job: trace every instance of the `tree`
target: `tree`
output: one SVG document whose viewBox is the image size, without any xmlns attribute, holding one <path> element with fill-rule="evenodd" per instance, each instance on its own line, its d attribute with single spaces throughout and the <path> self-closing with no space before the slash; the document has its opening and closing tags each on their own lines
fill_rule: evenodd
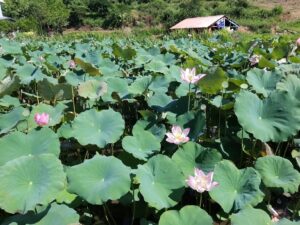
<svg viewBox="0 0 300 225">
<path fill-rule="evenodd" d="M 62 27 L 68 25 L 69 11 L 65 5 L 62 0 L 7 0 L 5 5 L 5 9 L 10 16 L 16 20 L 20 19 L 29 18 L 32 20 L 33 26 L 37 23 L 40 32 L 45 32 L 51 29 L 58 31 L 62 31 Z"/>
</svg>

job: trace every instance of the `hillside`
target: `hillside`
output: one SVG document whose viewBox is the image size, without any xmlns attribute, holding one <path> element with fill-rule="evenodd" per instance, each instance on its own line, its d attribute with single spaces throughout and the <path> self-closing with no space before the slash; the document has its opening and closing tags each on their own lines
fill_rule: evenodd
<svg viewBox="0 0 300 225">
<path fill-rule="evenodd" d="M 261 7 L 267 9 L 272 9 L 272 8 L 280 6 L 283 7 L 283 11 L 282 18 L 286 20 L 291 21 L 300 20 L 300 4 L 299 0 L 254 0 L 252 4 L 256 6 Z"/>
</svg>

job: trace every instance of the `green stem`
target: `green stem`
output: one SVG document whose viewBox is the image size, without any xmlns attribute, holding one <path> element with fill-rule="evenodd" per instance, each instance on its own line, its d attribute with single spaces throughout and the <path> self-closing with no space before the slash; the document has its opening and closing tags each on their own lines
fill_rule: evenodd
<svg viewBox="0 0 300 225">
<path fill-rule="evenodd" d="M 134 194 L 135 196 L 134 188 L 132 189 L 133 195 L 133 205 L 132 214 L 131 225 L 135 224 L 134 223 L 135 217 L 136 206 L 135 202 L 135 198 Z"/>
<path fill-rule="evenodd" d="M 202 193 L 200 193 L 199 204 L 200 208 L 202 208 Z"/>
<path fill-rule="evenodd" d="M 191 85 L 189 82 L 189 86 L 188 99 L 188 113 L 190 110 L 190 95 Z"/>
<path fill-rule="evenodd" d="M 275 155 L 280 154 L 281 141 L 280 143 L 279 141 L 279 145 L 278 143 L 277 147 L 275 151 Z"/>
<path fill-rule="evenodd" d="M 106 219 L 108 224 L 111 225 L 110 221 L 109 220 L 108 215 L 104 204 L 103 207 L 104 215 Z"/>
<path fill-rule="evenodd" d="M 74 90 L 72 86 L 71 88 L 72 92 L 72 96 L 73 110 L 74 115 L 76 118 L 76 112 L 75 103 Z"/>
<path fill-rule="evenodd" d="M 117 224 L 112 215 L 107 205 L 106 204 L 105 202 L 104 204 L 103 204 L 106 209 L 107 212 L 109 217 L 110 217 L 114 225 L 118 225 Z"/>
</svg>

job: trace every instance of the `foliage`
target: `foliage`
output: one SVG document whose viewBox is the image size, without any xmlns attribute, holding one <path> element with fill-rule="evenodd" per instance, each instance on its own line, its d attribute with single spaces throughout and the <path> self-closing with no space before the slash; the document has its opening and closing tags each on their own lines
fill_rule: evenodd
<svg viewBox="0 0 300 225">
<path fill-rule="evenodd" d="M 200 16 L 217 15 L 224 14 L 238 21 L 241 25 L 248 26 L 251 30 L 261 32 L 270 32 L 270 28 L 275 25 L 283 11 L 282 7 L 276 7 L 269 10 L 258 7 L 246 0 L 241 1 L 223 0 L 186 0 L 182 1 L 174 0 L 155 0 L 151 1 L 131 0 L 118 0 L 114 1 L 104 0 L 99 1 L 95 0 L 45 0 L 41 1 L 35 0 L 24 0 L 20 1 L 12 0 L 7 0 L 4 6 L 4 14 L 16 20 L 16 23 L 1 21 L 1 31 L 10 32 L 15 30 L 26 31 L 36 31 L 40 33 L 52 31 L 61 31 L 63 27 L 79 28 L 83 26 L 95 28 L 100 27 L 106 29 L 111 29 L 129 27 L 134 27 L 147 28 L 155 26 L 163 27 L 167 29 L 181 20 L 186 18 Z M 263 18 L 259 21 L 257 18 Z"/>
<path fill-rule="evenodd" d="M 0 203 L 2 224 L 147 224 L 208 224 L 225 222 L 238 225 L 248 221 L 259 224 L 271 224 L 271 218 L 281 219 L 277 224 L 299 224 L 299 194 L 300 176 L 298 163 L 300 119 L 300 82 L 299 49 L 287 38 L 246 38 L 236 39 L 221 32 L 213 35 L 206 34 L 201 42 L 192 38 L 169 38 L 153 41 L 146 39 L 139 41 L 121 39 L 41 40 L 20 41 L 0 39 L 0 180 Z M 180 73 L 185 69 L 194 67 L 197 74 L 207 74 L 195 83 L 185 83 Z M 37 123 L 34 116 L 43 113 L 49 117 L 49 121 Z M 251 65 L 249 58 L 254 54 L 262 56 L 259 63 Z M 203 182 L 202 187 L 209 192 L 197 193 L 197 182 Z M 174 138 L 179 142 L 168 143 L 172 126 Z M 191 178 L 196 170 L 198 175 Z M 180 131 L 185 130 L 183 136 Z"/>
</svg>

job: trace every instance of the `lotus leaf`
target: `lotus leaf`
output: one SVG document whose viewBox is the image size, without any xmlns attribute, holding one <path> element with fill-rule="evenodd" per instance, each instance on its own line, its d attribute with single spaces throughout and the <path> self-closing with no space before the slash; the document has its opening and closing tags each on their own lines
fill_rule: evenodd
<svg viewBox="0 0 300 225">
<path fill-rule="evenodd" d="M 85 82 L 80 84 L 78 90 L 78 94 L 83 97 L 85 98 L 94 99 L 98 99 L 98 98 L 106 93 L 108 88 L 106 83 L 104 82 L 99 81 L 95 80 L 89 80 Z"/>
<path fill-rule="evenodd" d="M 282 77 L 281 73 L 275 72 L 266 71 L 262 69 L 255 68 L 247 72 L 247 80 L 250 85 L 252 85 L 253 89 L 258 93 L 262 94 L 266 97 L 273 91 L 276 89 L 276 84 Z"/>
<path fill-rule="evenodd" d="M 0 166 L 4 165 L 7 162 L 22 156 L 31 155 L 38 155 L 47 153 L 52 154 L 58 157 L 60 152 L 60 143 L 57 134 L 52 131 L 52 130 L 48 128 L 44 128 L 38 131 L 34 130 L 27 134 L 27 135 L 21 132 L 17 131 L 9 134 L 5 136 L 0 139 L 0 147 L 1 145 L 0 154 Z"/>
<path fill-rule="evenodd" d="M 283 188 L 284 192 L 288 192 L 293 193 L 297 192 L 300 184 L 300 173 L 294 169 L 293 164 L 288 160 L 284 158 L 277 156 L 268 156 L 257 159 L 255 166 L 256 170 L 261 174 L 262 180 L 267 187 L 272 187 Z"/>
<path fill-rule="evenodd" d="M 110 143 L 114 143 L 118 141 L 123 132 L 125 126 L 124 121 L 119 113 L 114 111 L 111 109 L 98 112 L 96 109 L 90 109 L 79 114 L 75 119 L 72 125 L 72 129 L 73 137 L 77 139 L 82 145 L 94 144 L 101 148 Z"/>
<path fill-rule="evenodd" d="M 56 203 L 52 203 L 46 210 L 40 213 L 36 214 L 35 214 L 31 212 L 24 215 L 17 215 L 12 217 L 5 221 L 2 225 L 13 225 L 17 223 L 19 225 L 31 225 L 29 224 L 42 225 L 62 224 L 64 225 L 79 224 L 79 216 L 74 209 L 72 209 L 65 205 L 60 205 Z"/>
<path fill-rule="evenodd" d="M 30 113 L 29 110 L 22 107 L 17 107 L 8 113 L 4 114 L 0 114 L 0 134 L 3 134 L 8 132 L 17 125 L 20 121 L 24 120 L 28 117 Z"/>
<path fill-rule="evenodd" d="M 269 216 L 265 211 L 259 209 L 255 209 L 250 207 L 245 209 L 244 209 L 239 212 L 230 216 L 232 225 L 254 225 L 252 224 L 259 225 L 271 225 L 273 224 Z"/>
<path fill-rule="evenodd" d="M 138 180 L 140 184 L 140 191 L 146 201 L 153 207 L 160 210 L 160 209 L 167 208 L 174 206 L 178 203 L 181 198 L 183 192 L 184 182 L 184 177 L 177 165 L 169 157 L 162 155 L 157 155 L 149 159 L 147 163 L 143 165 L 139 165 L 136 174 Z"/>
<path fill-rule="evenodd" d="M 195 143 L 196 142 L 188 142 L 182 146 L 173 154 L 172 158 L 178 166 L 179 166 L 183 173 L 186 178 L 194 173 L 194 168 L 199 168 L 207 173 L 213 171 L 216 164 L 222 160 L 222 157 L 220 153 L 215 149 L 209 149 L 205 148 L 200 145 Z"/>
<path fill-rule="evenodd" d="M 66 177 L 62 165 L 55 155 L 49 154 L 43 154 L 36 156 L 23 156 L 8 162 L 4 165 L 0 167 L 0 207 L 10 213 L 14 213 L 18 212 L 25 213 L 34 209 L 39 204 L 46 205 L 53 201 L 56 197 L 65 187 Z"/>
<path fill-rule="evenodd" d="M 227 160 L 223 160 L 215 166 L 214 175 L 214 180 L 220 184 L 209 192 L 213 200 L 220 204 L 224 211 L 228 213 L 233 209 L 234 211 L 246 208 L 248 206 L 254 206 L 261 202 L 263 199 L 264 194 L 260 191 L 259 187 L 261 182 L 260 176 L 256 170 L 250 167 L 244 169 L 238 170 L 233 163 Z"/>
<path fill-rule="evenodd" d="M 279 92 L 274 92 L 266 99 L 262 100 L 256 95 L 250 92 L 246 91 L 242 91 L 236 98 L 235 109 L 234 109 L 240 124 L 241 124 L 245 131 L 252 133 L 254 137 L 264 142 L 270 141 L 270 140 L 279 142 L 280 141 L 285 141 L 289 137 L 297 133 L 300 127 L 300 114 L 299 107 L 296 103 L 287 93 Z"/>
<path fill-rule="evenodd" d="M 135 157 L 139 159 L 144 160 L 146 161 L 149 156 L 155 152 L 159 151 L 161 146 L 160 145 L 160 140 L 150 132 L 145 130 L 139 126 L 134 126 L 132 133 L 133 133 L 133 136 L 126 136 L 122 141 L 122 145 L 125 150 L 130 153 Z"/>
<path fill-rule="evenodd" d="M 126 194 L 130 189 L 131 180 L 130 179 L 130 169 L 123 164 L 120 160 L 112 156 L 109 157 L 97 155 L 91 159 L 87 160 L 83 163 L 72 167 L 67 170 L 67 174 L 69 182 L 69 191 L 77 194 L 81 197 L 87 201 L 92 204 L 102 204 L 109 200 L 116 200 Z"/>
<path fill-rule="evenodd" d="M 214 224 L 212 218 L 208 215 L 206 211 L 205 211 L 199 207 L 195 206 L 185 206 L 185 207 L 180 210 L 181 211 L 172 210 L 164 212 L 161 216 L 159 221 L 159 225 L 187 225 L 210 225 Z"/>
</svg>

